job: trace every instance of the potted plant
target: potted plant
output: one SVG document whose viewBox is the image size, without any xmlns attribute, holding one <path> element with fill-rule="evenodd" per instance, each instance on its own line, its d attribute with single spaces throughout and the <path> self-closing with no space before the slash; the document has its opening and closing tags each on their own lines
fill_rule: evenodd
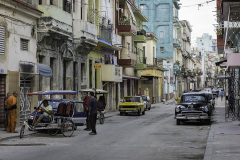
<svg viewBox="0 0 240 160">
<path fill-rule="evenodd" d="M 180 65 L 180 61 L 176 60 L 174 64 L 179 65 Z"/>
</svg>

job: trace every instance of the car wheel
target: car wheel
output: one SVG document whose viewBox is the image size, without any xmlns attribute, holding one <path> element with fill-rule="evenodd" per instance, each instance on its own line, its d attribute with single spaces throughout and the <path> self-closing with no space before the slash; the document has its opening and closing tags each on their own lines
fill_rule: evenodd
<svg viewBox="0 0 240 160">
<path fill-rule="evenodd" d="M 145 115 L 145 109 L 142 113 L 142 115 Z"/>
<path fill-rule="evenodd" d="M 176 125 L 180 125 L 180 120 L 178 119 L 176 119 Z"/>
<path fill-rule="evenodd" d="M 141 110 L 138 111 L 138 116 L 141 116 Z"/>
<path fill-rule="evenodd" d="M 122 114 L 124 113 L 120 112 L 120 116 L 124 115 Z"/>
<path fill-rule="evenodd" d="M 149 111 L 151 109 L 151 105 L 148 109 Z"/>
</svg>

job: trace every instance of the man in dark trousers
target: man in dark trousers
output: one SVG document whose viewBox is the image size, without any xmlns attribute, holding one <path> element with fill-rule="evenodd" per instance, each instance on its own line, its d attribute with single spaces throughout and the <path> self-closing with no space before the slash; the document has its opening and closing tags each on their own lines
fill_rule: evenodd
<svg viewBox="0 0 240 160">
<path fill-rule="evenodd" d="M 84 106 L 85 108 L 87 113 L 86 124 L 86 128 L 83 130 L 90 131 L 91 131 L 90 120 L 90 118 L 88 110 L 88 104 L 91 97 L 89 95 L 88 97 L 88 92 L 84 92 L 84 100 L 83 98 Z"/>
<path fill-rule="evenodd" d="M 5 117 L 5 123 L 4 127 L 5 127 L 4 131 L 7 131 L 8 121 L 8 110 L 5 104 L 5 102 L 11 95 L 11 94 L 9 91 L 7 94 L 7 97 L 4 98 L 4 103 Z"/>
<path fill-rule="evenodd" d="M 94 93 L 92 92 L 90 92 L 90 97 L 91 97 L 88 104 L 88 108 L 90 117 L 90 123 L 92 130 L 91 134 L 90 132 L 89 135 L 95 135 L 97 134 L 96 129 L 97 112 L 98 101 L 97 100 L 94 96 Z"/>
</svg>

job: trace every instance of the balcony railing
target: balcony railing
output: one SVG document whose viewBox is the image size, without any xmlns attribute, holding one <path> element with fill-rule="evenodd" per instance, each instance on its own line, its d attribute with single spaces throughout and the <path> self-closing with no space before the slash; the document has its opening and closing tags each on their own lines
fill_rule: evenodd
<svg viewBox="0 0 240 160">
<path fill-rule="evenodd" d="M 101 27 L 99 29 L 99 37 L 98 38 L 103 40 L 109 43 L 112 43 L 112 31 L 108 29 L 105 29 Z"/>
<path fill-rule="evenodd" d="M 173 46 L 179 48 L 181 47 L 181 44 L 179 40 L 175 38 L 174 40 L 173 38 Z"/>
<path fill-rule="evenodd" d="M 144 29 L 140 31 L 137 31 L 137 35 L 142 35 L 146 36 L 146 31 Z"/>
<path fill-rule="evenodd" d="M 131 18 L 121 17 L 123 18 L 119 18 L 118 31 L 121 33 L 126 35 L 127 36 L 136 36 L 137 34 L 136 26 L 136 22 L 132 19 Z"/>
</svg>

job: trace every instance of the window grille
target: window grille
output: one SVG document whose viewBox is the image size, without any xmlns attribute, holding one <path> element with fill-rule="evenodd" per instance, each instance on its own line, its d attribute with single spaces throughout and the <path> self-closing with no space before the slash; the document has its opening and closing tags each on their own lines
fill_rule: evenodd
<svg viewBox="0 0 240 160">
<path fill-rule="evenodd" d="M 4 26 L 0 26 L 0 54 L 4 54 L 5 52 L 5 27 Z"/>
<path fill-rule="evenodd" d="M 29 45 L 28 47 L 29 41 L 30 40 L 22 39 L 21 40 L 20 45 L 20 49 L 24 51 L 28 51 L 29 49 Z"/>
</svg>

